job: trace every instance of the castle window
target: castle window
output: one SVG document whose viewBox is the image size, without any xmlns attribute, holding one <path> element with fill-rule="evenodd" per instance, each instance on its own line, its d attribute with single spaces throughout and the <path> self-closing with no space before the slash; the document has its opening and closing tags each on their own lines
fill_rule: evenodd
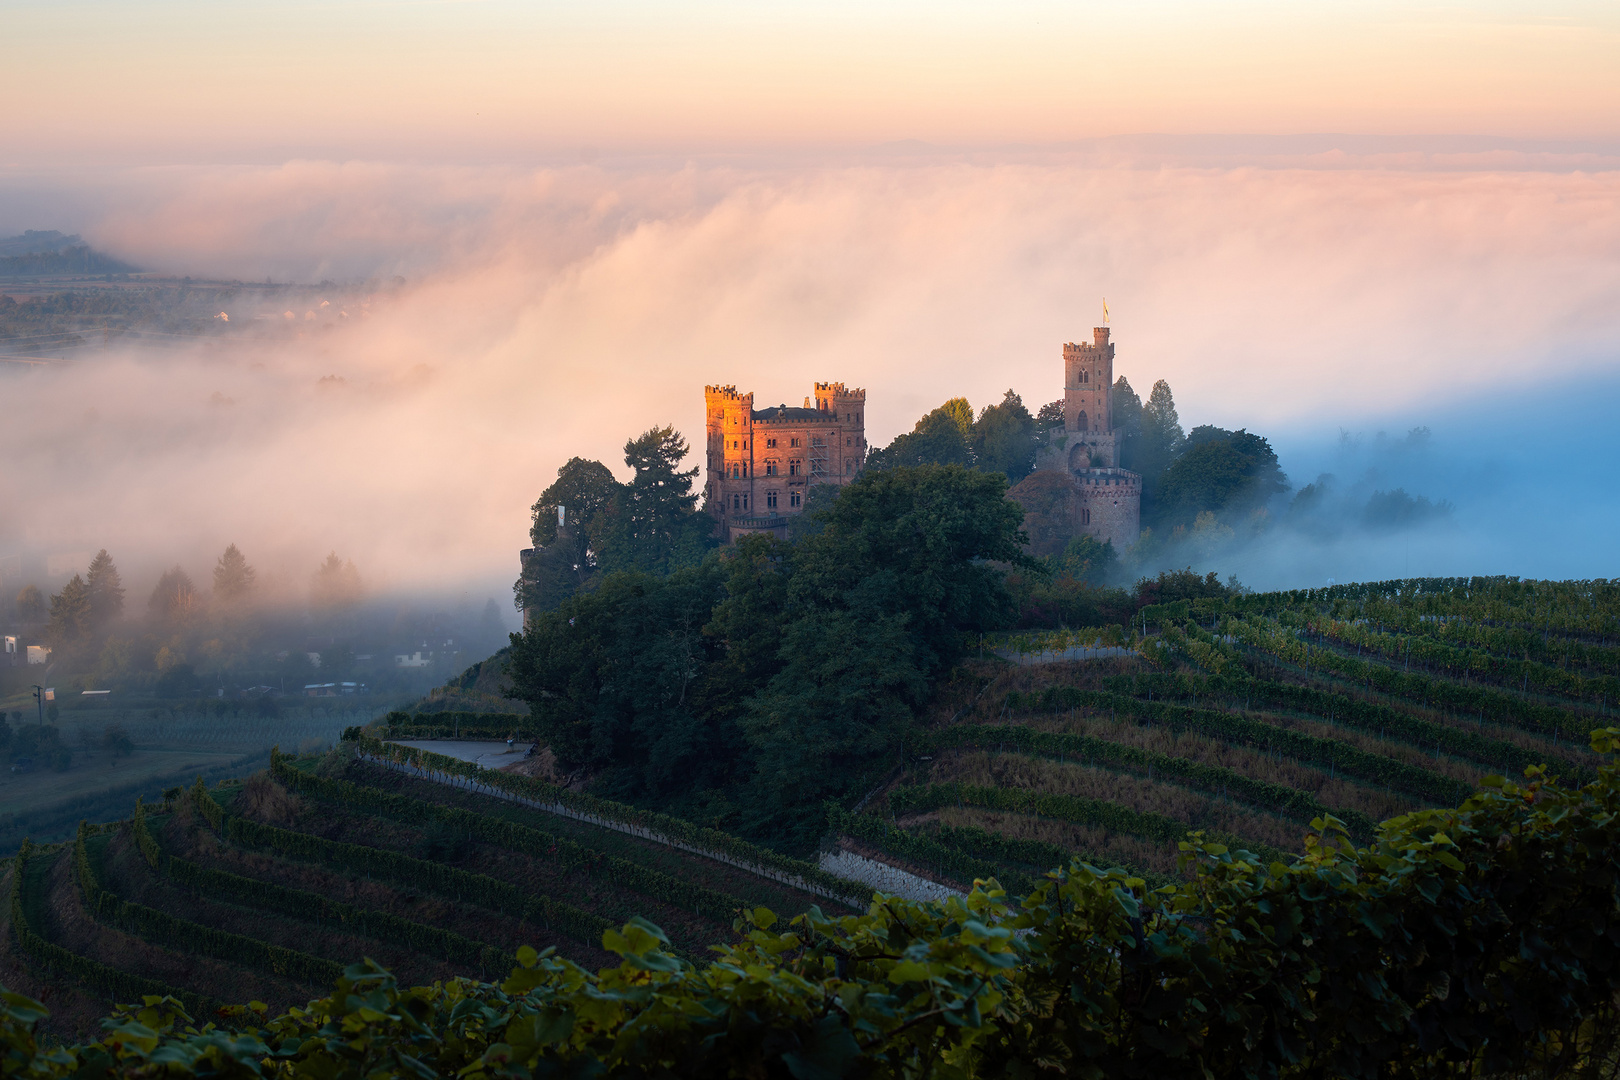
<svg viewBox="0 0 1620 1080">
<path fill-rule="evenodd" d="M 789 476 L 795 476 L 800 474 L 800 460 L 794 460 L 789 462 Z"/>
<path fill-rule="evenodd" d="M 1084 525 L 1090 525 L 1090 509 L 1082 509 L 1081 514 L 1081 523 Z"/>
<path fill-rule="evenodd" d="M 740 497 L 734 494 L 732 497 L 732 508 L 734 511 L 740 509 Z"/>
<path fill-rule="evenodd" d="M 766 497 L 768 509 L 776 509 L 778 496 L 776 492 L 768 492 Z"/>
<path fill-rule="evenodd" d="M 777 445 L 777 440 L 774 438 L 767 438 L 767 448 L 775 448 Z"/>
<path fill-rule="evenodd" d="M 777 463 L 773 461 L 767 461 L 765 468 L 765 474 L 768 476 L 772 476 L 777 475 Z"/>
<path fill-rule="evenodd" d="M 800 492 L 792 492 L 790 495 L 790 507 L 800 507 L 802 504 L 802 497 Z"/>
<path fill-rule="evenodd" d="M 851 461 L 845 461 L 845 471 L 846 475 L 852 474 L 852 470 L 853 464 Z"/>
<path fill-rule="evenodd" d="M 799 439 L 795 437 L 790 439 L 790 447 L 798 447 L 800 444 Z"/>
<path fill-rule="evenodd" d="M 742 494 L 742 508 L 747 511 L 749 502 L 747 494 Z"/>
</svg>

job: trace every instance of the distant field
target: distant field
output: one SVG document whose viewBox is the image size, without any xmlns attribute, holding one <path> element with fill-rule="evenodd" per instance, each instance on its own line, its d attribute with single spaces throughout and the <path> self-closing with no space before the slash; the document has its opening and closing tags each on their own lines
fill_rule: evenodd
<svg viewBox="0 0 1620 1080">
<path fill-rule="evenodd" d="M 189 785 L 199 773 L 212 782 L 264 767 L 270 746 L 279 745 L 289 752 L 322 750 L 336 741 L 345 726 L 369 721 L 372 712 L 295 713 L 274 717 L 216 717 L 148 709 L 136 714 L 105 710 L 75 710 L 64 713 L 57 723 L 63 742 L 75 752 L 70 768 L 60 773 L 39 762 L 31 772 L 0 771 L 0 849 L 13 849 L 25 836 L 41 843 L 69 836 L 80 818 L 96 821 L 125 816 L 137 793 L 151 799 L 170 786 Z M 132 756 L 116 759 L 98 742 L 106 726 L 117 723 L 127 731 L 136 749 Z"/>
</svg>

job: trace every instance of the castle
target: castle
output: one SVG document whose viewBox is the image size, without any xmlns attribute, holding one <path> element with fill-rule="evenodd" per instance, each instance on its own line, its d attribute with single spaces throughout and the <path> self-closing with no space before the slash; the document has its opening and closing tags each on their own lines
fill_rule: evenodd
<svg viewBox="0 0 1620 1080">
<path fill-rule="evenodd" d="M 1141 476 L 1118 466 L 1124 436 L 1113 427 L 1112 400 L 1114 346 L 1110 341 L 1109 327 L 1095 327 L 1093 343 L 1064 344 L 1064 426 L 1050 431 L 1036 461 L 1037 479 L 1050 482 L 1043 474 L 1066 473 L 1072 487 L 1066 502 L 1072 530 L 1111 543 L 1120 551 L 1137 541 L 1140 531 Z"/>
<path fill-rule="evenodd" d="M 706 503 L 727 543 L 749 533 L 769 532 L 785 539 L 788 518 L 802 512 L 809 487 L 818 484 L 846 485 L 858 475 L 867 455 L 864 428 L 865 391 L 834 383 L 815 383 L 813 400 L 807 397 L 803 408 L 783 405 L 755 410 L 753 393 L 740 394 L 734 386 L 706 386 Z"/>
</svg>

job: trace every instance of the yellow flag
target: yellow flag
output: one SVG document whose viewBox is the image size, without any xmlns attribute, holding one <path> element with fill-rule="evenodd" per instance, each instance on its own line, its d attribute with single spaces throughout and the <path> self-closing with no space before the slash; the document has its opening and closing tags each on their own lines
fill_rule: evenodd
<svg viewBox="0 0 1620 1080">
<path fill-rule="evenodd" d="M 1104 318 L 1104 322 L 1106 325 L 1109 321 L 1109 310 L 1106 302 L 1106 298 L 1103 298 Z"/>
</svg>

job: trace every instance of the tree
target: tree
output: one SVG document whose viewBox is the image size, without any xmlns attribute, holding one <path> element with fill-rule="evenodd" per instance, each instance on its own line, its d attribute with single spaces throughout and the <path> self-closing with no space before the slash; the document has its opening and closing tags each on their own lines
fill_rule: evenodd
<svg viewBox="0 0 1620 1080">
<path fill-rule="evenodd" d="M 1135 443 L 1142 435 L 1144 407 L 1140 398 L 1123 375 L 1116 380 L 1111 392 L 1111 408 L 1115 432 L 1119 440 L 1121 467 L 1135 470 Z"/>
<path fill-rule="evenodd" d="M 181 567 L 176 565 L 161 576 L 148 601 L 148 614 L 162 623 L 174 623 L 183 621 L 195 613 L 200 606 L 200 598 L 191 580 Z"/>
<path fill-rule="evenodd" d="M 89 566 L 86 579 L 90 597 L 92 623 L 98 629 L 104 627 L 123 612 L 125 593 L 118 570 L 106 549 L 100 549 Z"/>
<path fill-rule="evenodd" d="M 216 599 L 228 605 L 236 605 L 247 599 L 255 584 L 256 572 L 247 562 L 235 544 L 231 543 L 222 554 L 213 571 L 213 593 Z"/>
<path fill-rule="evenodd" d="M 969 467 L 974 463 L 969 436 L 971 432 L 971 411 L 965 398 L 956 398 L 933 410 L 918 421 L 912 432 L 900 435 L 887 447 L 874 451 L 867 462 L 867 471 L 880 471 L 891 468 L 933 465 L 954 465 Z M 968 421 L 965 426 L 961 418 L 966 409 Z"/>
<path fill-rule="evenodd" d="M 1062 427 L 1064 423 L 1064 401 L 1060 399 L 1042 405 L 1036 415 L 1035 420 L 1038 430 L 1043 434 L 1052 428 Z"/>
<path fill-rule="evenodd" d="M 1017 484 L 1033 470 L 1037 447 L 1035 421 L 1014 390 L 1008 389 L 1001 403 L 985 407 L 971 430 L 969 444 L 977 468 L 989 472 L 999 472 L 1007 476 L 1009 484 Z"/>
<path fill-rule="evenodd" d="M 350 608 L 359 603 L 362 590 L 360 576 L 353 562 L 340 557 L 334 552 L 330 553 L 311 578 L 311 607 L 317 611 L 334 612 Z"/>
<path fill-rule="evenodd" d="M 1156 493 L 1160 477 L 1182 450 L 1185 437 L 1180 424 L 1171 389 L 1166 381 L 1161 379 L 1154 384 L 1147 403 L 1142 409 L 1141 432 L 1132 456 L 1132 468 L 1143 476 L 1144 493 L 1151 496 Z"/>
<path fill-rule="evenodd" d="M 573 457 L 558 470 L 558 479 L 547 488 L 531 508 L 532 518 L 530 534 L 533 547 L 514 586 L 515 606 L 522 610 L 549 610 L 581 589 L 597 568 L 597 557 L 591 541 L 592 531 L 600 526 L 596 517 L 611 504 L 620 486 L 606 467 L 599 462 Z M 558 507 L 564 508 L 565 523 L 559 528 Z"/>
<path fill-rule="evenodd" d="M 50 617 L 47 634 L 53 644 L 59 647 L 72 645 L 90 637 L 94 625 L 91 593 L 88 584 L 76 573 L 59 594 L 53 595 L 50 600 Z"/>
<path fill-rule="evenodd" d="M 677 465 L 688 455 L 688 443 L 673 427 L 651 429 L 625 444 L 625 462 L 635 470 L 632 481 L 615 489 L 611 502 L 593 517 L 589 537 L 602 571 L 632 570 L 665 575 L 682 566 L 696 565 L 712 545 L 713 519 L 695 507 L 699 496 L 691 490 L 698 469 L 680 470 Z"/>
<path fill-rule="evenodd" d="M 18 620 L 25 622 L 40 622 L 46 618 L 46 601 L 38 586 L 28 585 L 19 591 L 15 600 Z"/>
<path fill-rule="evenodd" d="M 1199 427 L 1187 441 L 1188 449 L 1163 472 L 1156 495 L 1154 515 L 1160 524 L 1189 524 L 1203 511 L 1229 518 L 1265 504 L 1272 496 L 1287 490 L 1287 480 L 1279 466 L 1277 457 L 1265 438 L 1245 431 L 1229 432 L 1210 427 Z"/>
<path fill-rule="evenodd" d="M 531 541 L 536 548 L 547 546 L 555 541 L 558 531 L 558 507 L 566 507 L 566 526 L 573 530 L 580 546 L 580 557 L 576 562 L 593 564 L 589 558 L 585 538 L 590 523 L 597 512 L 609 505 L 620 485 L 606 466 L 597 461 L 574 457 L 558 469 L 557 480 L 545 489 L 532 507 Z"/>
</svg>

